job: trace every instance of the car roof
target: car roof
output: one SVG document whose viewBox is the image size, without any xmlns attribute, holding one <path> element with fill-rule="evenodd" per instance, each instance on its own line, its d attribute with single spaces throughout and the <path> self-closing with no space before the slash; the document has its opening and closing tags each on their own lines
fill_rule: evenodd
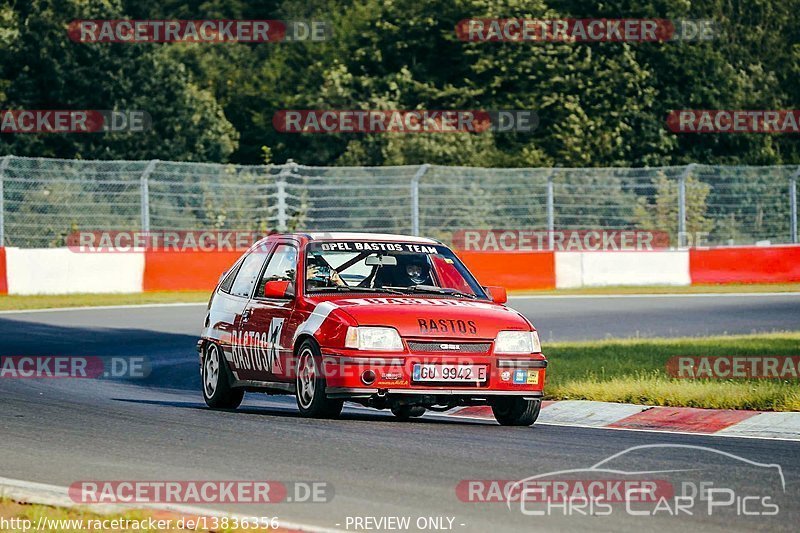
<svg viewBox="0 0 800 533">
<path fill-rule="evenodd" d="M 383 242 L 396 242 L 435 245 L 442 245 L 442 242 L 432 239 L 405 235 L 358 232 L 306 232 L 304 233 L 275 233 L 263 238 L 254 244 L 251 248 L 256 248 L 274 240 L 287 237 L 294 238 L 301 241 L 360 241 Z"/>
<path fill-rule="evenodd" d="M 405 235 L 358 232 L 311 232 L 302 234 L 311 240 L 328 241 L 345 241 L 354 240 L 373 241 L 380 242 L 384 241 L 391 242 L 404 242 L 424 244 L 441 244 L 437 241 L 432 239 Z"/>
</svg>

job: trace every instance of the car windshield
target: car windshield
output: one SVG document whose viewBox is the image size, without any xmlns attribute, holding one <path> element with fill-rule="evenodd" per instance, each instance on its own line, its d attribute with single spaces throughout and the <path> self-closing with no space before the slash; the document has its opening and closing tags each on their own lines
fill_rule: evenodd
<svg viewBox="0 0 800 533">
<path fill-rule="evenodd" d="M 451 250 L 445 246 L 410 243 L 347 241 L 334 242 L 315 242 L 308 245 L 306 257 L 306 292 L 351 291 L 442 295 L 472 298 L 487 298 L 482 288 Z"/>
</svg>

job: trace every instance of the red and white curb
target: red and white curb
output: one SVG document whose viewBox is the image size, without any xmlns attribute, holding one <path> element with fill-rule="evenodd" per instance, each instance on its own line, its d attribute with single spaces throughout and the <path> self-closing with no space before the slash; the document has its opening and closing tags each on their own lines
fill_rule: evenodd
<svg viewBox="0 0 800 533">
<path fill-rule="evenodd" d="M 800 412 L 767 412 L 720 409 L 705 409 L 682 407 L 658 407 L 630 404 L 589 401 L 568 400 L 544 403 L 536 424 L 647 431 L 654 431 L 722 436 L 792 440 L 800 440 Z M 487 420 L 494 420 L 490 407 L 465 407 L 453 412 L 450 416 Z"/>
</svg>

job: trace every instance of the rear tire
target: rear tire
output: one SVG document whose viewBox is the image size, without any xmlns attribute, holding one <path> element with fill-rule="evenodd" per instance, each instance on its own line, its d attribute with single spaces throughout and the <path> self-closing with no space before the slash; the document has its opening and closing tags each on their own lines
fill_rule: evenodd
<svg viewBox="0 0 800 533">
<path fill-rule="evenodd" d="M 391 408 L 392 413 L 400 420 L 406 421 L 412 418 L 422 417 L 426 411 L 425 407 L 420 406 L 400 405 Z"/>
<path fill-rule="evenodd" d="M 307 338 L 301 345 L 298 351 L 296 374 L 296 399 L 298 407 L 302 416 L 312 418 L 336 418 L 340 415 L 343 408 L 343 400 L 328 399 L 326 393 L 326 381 L 321 368 L 321 352 L 315 342 Z"/>
<path fill-rule="evenodd" d="M 236 409 L 242 402 L 244 395 L 244 389 L 232 387 L 233 378 L 220 349 L 215 343 L 209 343 L 205 349 L 202 368 L 202 387 L 204 400 L 209 407 L 217 409 Z"/>
<path fill-rule="evenodd" d="M 530 426 L 537 420 L 541 406 L 541 400 L 527 400 L 517 397 L 501 397 L 494 400 L 491 407 L 495 418 L 500 425 L 507 426 Z"/>
</svg>

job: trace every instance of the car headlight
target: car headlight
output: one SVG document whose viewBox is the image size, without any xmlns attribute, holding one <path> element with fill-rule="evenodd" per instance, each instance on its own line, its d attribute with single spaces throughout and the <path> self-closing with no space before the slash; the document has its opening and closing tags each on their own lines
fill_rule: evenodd
<svg viewBox="0 0 800 533">
<path fill-rule="evenodd" d="M 497 336 L 495 342 L 495 353 L 502 354 L 524 354 L 537 353 L 541 352 L 541 345 L 537 331 L 508 331 L 500 331 Z"/>
<path fill-rule="evenodd" d="M 399 333 L 394 328 L 386 327 L 348 327 L 345 343 L 345 347 L 363 350 L 394 351 L 399 351 L 403 350 L 403 345 Z"/>
</svg>

